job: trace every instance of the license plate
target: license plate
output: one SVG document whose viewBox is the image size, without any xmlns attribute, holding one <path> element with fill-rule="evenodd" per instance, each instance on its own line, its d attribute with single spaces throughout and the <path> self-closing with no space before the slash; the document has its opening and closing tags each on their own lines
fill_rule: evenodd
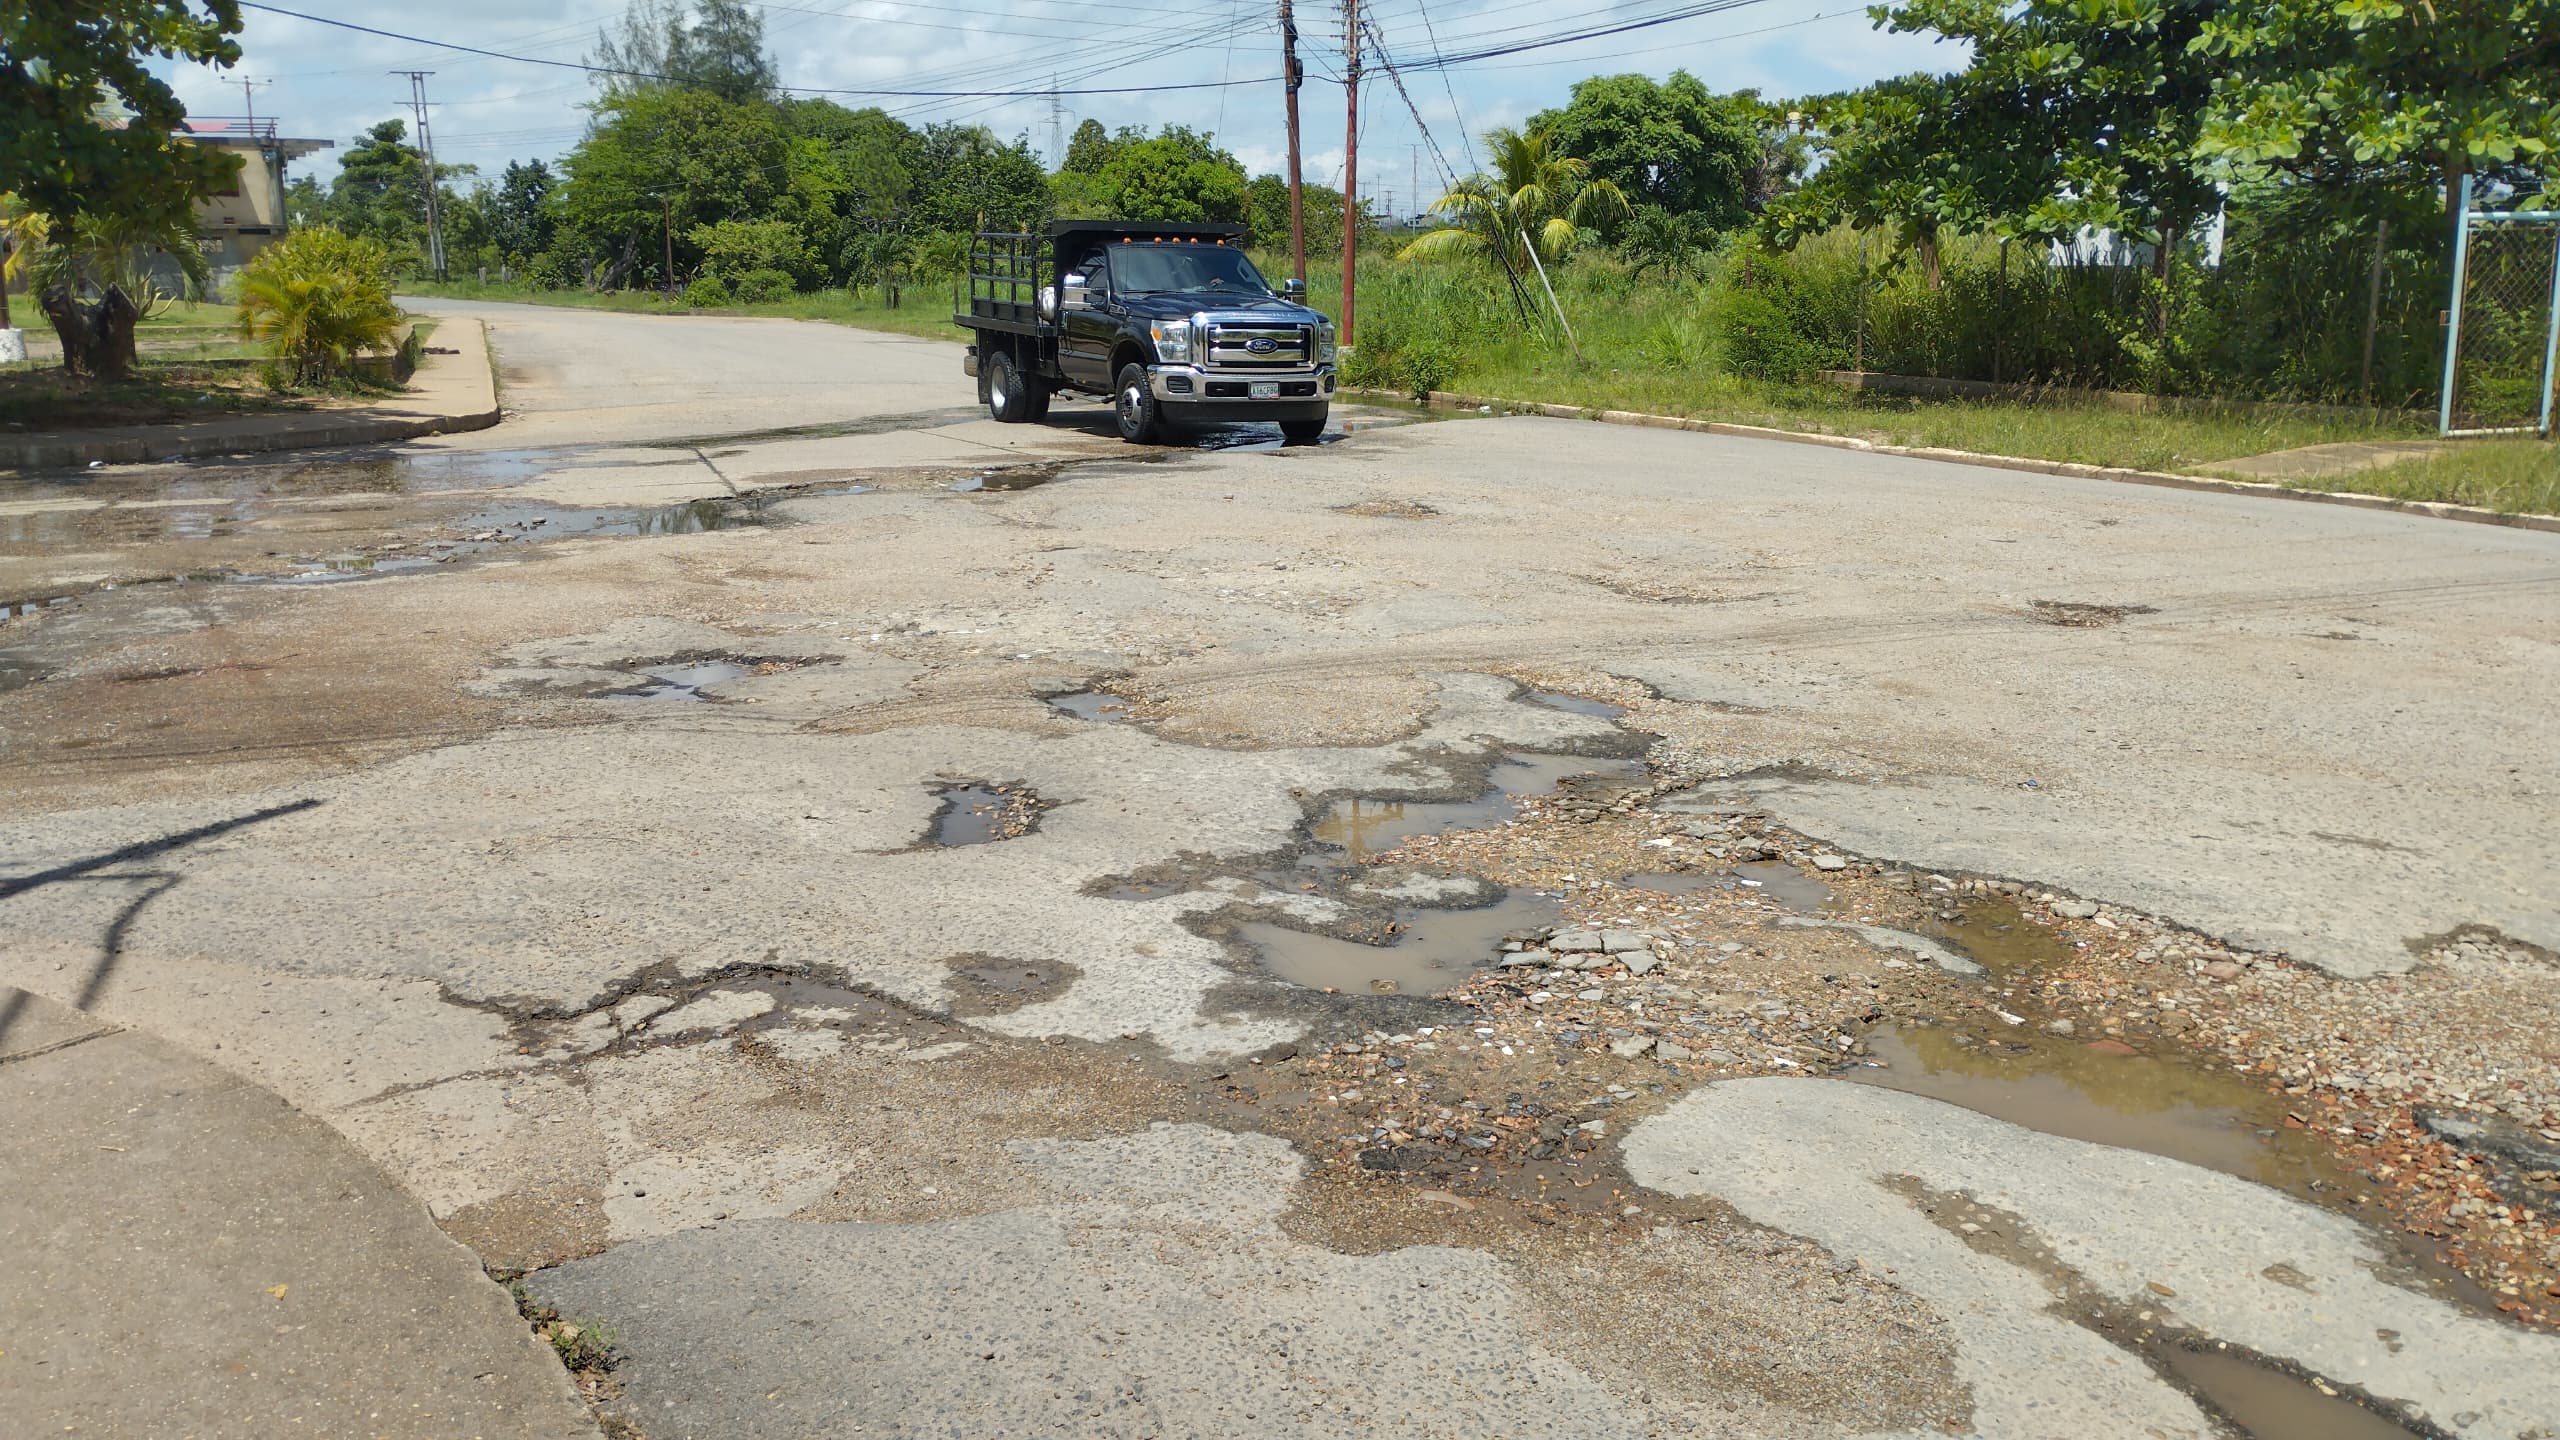
<svg viewBox="0 0 2560 1440">
<path fill-rule="evenodd" d="M 1279 386 L 1277 382 L 1249 382 L 1249 399 L 1273 399 L 1279 396 Z"/>
</svg>

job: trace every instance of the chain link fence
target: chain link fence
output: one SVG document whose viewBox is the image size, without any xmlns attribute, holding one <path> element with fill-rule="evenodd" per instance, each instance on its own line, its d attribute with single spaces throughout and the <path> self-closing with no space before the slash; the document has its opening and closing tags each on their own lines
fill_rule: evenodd
<svg viewBox="0 0 2560 1440">
<path fill-rule="evenodd" d="M 2472 210 L 2469 181 L 2461 192 L 2462 222 L 2457 236 L 2438 428 L 2445 434 L 2552 433 L 2556 348 L 2560 343 L 2560 212 L 2496 212 Z"/>
</svg>

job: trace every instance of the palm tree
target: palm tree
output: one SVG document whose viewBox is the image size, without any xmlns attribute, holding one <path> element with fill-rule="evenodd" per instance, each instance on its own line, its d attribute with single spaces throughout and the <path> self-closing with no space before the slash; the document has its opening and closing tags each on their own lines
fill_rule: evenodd
<svg viewBox="0 0 2560 1440">
<path fill-rule="evenodd" d="M 1416 238 L 1400 252 L 1400 258 L 1482 257 L 1499 261 L 1512 276 L 1524 276 L 1530 270 L 1530 253 L 1522 237 L 1530 237 L 1540 261 L 1559 261 L 1582 237 L 1585 229 L 1605 217 L 1629 214 L 1628 201 L 1612 181 L 1591 178 L 1588 161 L 1558 152 L 1541 129 L 1522 132 L 1504 126 L 1485 135 L 1494 168 L 1460 180 L 1431 207 L 1450 223 Z"/>
</svg>

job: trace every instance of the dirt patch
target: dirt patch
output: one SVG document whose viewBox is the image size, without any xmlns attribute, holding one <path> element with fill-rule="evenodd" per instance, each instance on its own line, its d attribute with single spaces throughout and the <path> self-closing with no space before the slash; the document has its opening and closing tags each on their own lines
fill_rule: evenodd
<svg viewBox="0 0 2560 1440">
<path fill-rule="evenodd" d="M 1006 1013 L 1066 992 L 1082 973 L 1078 967 L 1061 960 L 1042 958 L 1021 960 L 981 956 L 951 959 L 951 1008 L 954 1015 L 974 1016 Z"/>
<path fill-rule="evenodd" d="M 1436 508 L 1424 503 L 1403 499 L 1379 498 L 1334 507 L 1338 513 L 1371 518 L 1422 519 L 1435 518 L 1443 513 Z"/>
<path fill-rule="evenodd" d="M 2029 602 L 2028 611 L 2030 618 L 2051 625 L 2068 628 L 2099 628 L 2116 625 L 2131 616 L 2159 613 L 2155 607 L 2138 604 L 2110 604 L 2036 599 Z"/>
</svg>

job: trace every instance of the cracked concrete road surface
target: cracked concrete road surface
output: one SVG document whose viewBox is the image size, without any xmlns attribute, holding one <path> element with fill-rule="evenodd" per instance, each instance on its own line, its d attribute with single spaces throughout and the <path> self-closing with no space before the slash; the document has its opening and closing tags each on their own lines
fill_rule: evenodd
<svg viewBox="0 0 2560 1440">
<path fill-rule="evenodd" d="M 1021 428 L 973 412 L 954 345 L 816 325 L 486 306 L 511 416 L 498 430 L 373 452 L 0 478 L 0 981 L 282 1097 L 524 1296 L 604 1434 L 651 1437 L 1090 1435 L 2560 1437 L 2560 1179 L 2560 537 L 2323 506 L 2088 482 L 1743 439 L 1345 405 L 1326 444 L 1288 448 L 1247 426 L 1160 451 L 1120 446 L 1090 404 Z M 0 1409 L 99 1357 L 58 1306 L 0 1293 Z M 429 1408 L 456 1356 L 524 1340 L 495 1298 L 410 1353 Z M 70 1031 L 0 1053 L 65 1085 L 109 1045 Z M 277 1433 L 179 1400 L 133 1435 Z M 0 1218 L 23 1234 L 79 1197 L 20 1174 Z M 0 1141 L 10 1167 L 77 1145 L 68 1121 Z M 477 1434 L 464 1402 L 381 1433 Z M 561 1340 L 563 1323 L 610 1334 L 606 1364 Z M 2446 1140 L 2444 1114 L 2511 1139 Z"/>
</svg>

